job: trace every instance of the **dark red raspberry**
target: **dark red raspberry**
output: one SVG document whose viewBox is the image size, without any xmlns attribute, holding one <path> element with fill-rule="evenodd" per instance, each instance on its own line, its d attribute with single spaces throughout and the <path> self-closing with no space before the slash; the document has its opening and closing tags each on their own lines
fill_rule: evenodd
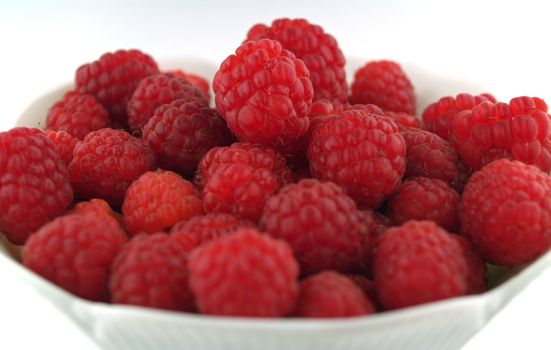
<svg viewBox="0 0 551 350">
<path fill-rule="evenodd" d="M 294 314 L 299 317 L 314 318 L 326 318 L 349 317 L 367 315 L 375 313 L 375 309 L 372 303 L 355 282 L 348 277 L 332 271 L 325 271 L 309 277 L 301 282 L 299 296 Z"/>
<path fill-rule="evenodd" d="M 119 50 L 113 53 L 107 53 L 101 56 L 98 60 L 88 64 L 85 64 L 78 68 L 75 79 L 76 89 L 79 93 L 92 95 L 108 110 L 110 118 L 122 125 L 126 125 L 127 118 L 126 107 L 128 101 L 141 80 L 148 76 L 159 72 L 156 62 L 148 55 L 136 50 Z"/>
<path fill-rule="evenodd" d="M 49 110 L 46 121 L 46 129 L 58 131 L 64 131 L 81 140 L 89 133 L 109 126 L 109 119 L 107 111 L 95 100 L 93 96 L 85 94 L 80 94 L 74 91 L 69 91 L 64 96 L 62 100 L 55 103 Z"/>
<path fill-rule="evenodd" d="M 193 184 L 185 180 L 179 175 L 170 171 L 158 170 L 144 173 L 129 186 L 126 192 L 122 209 L 123 216 L 126 228 L 132 236 L 140 232 L 153 233 L 169 228 L 178 222 L 203 213 L 202 203 L 198 193 Z"/>
<path fill-rule="evenodd" d="M 450 136 L 450 141 L 465 164 L 475 171 L 494 160 L 505 158 L 512 159 L 535 165 L 548 174 L 551 170 L 551 117 L 547 112 L 547 106 L 540 98 L 518 97 L 511 99 L 510 104 L 500 103 L 483 102 L 469 110 L 462 111 L 454 117 Z"/>
<path fill-rule="evenodd" d="M 448 142 L 437 135 L 427 131 L 415 128 L 411 128 L 401 132 L 406 144 L 406 178 L 417 177 L 419 176 L 439 179 L 444 181 L 453 188 L 461 192 L 467 177 L 467 174 L 454 149 Z"/>
<path fill-rule="evenodd" d="M 176 70 L 169 72 L 178 77 L 184 78 L 188 81 L 202 92 L 204 97 L 206 101 L 210 101 L 211 99 L 209 88 L 209 84 L 208 80 L 201 76 L 181 70 Z"/>
<path fill-rule="evenodd" d="M 154 114 L 157 108 L 178 99 L 186 100 L 184 102 L 195 102 L 208 107 L 208 102 L 203 95 L 201 91 L 184 78 L 177 77 L 169 73 L 159 73 L 148 77 L 141 80 L 135 91 L 129 101 L 127 106 L 128 120 L 128 125 L 131 131 L 135 133 L 140 134 L 143 127 Z"/>
<path fill-rule="evenodd" d="M 406 113 L 400 113 L 396 112 L 387 111 L 383 114 L 392 119 L 397 125 L 400 130 L 403 131 L 410 128 L 421 128 L 421 120 L 417 116 Z"/>
<path fill-rule="evenodd" d="M 372 274 L 372 269 L 374 254 L 378 240 L 378 237 L 392 224 L 389 218 L 378 212 L 369 209 L 359 211 L 360 225 L 361 258 L 363 272 L 368 274 L 370 277 Z M 372 297 L 371 300 L 375 300 Z"/>
<path fill-rule="evenodd" d="M 176 238 L 184 236 L 190 237 L 198 246 L 204 243 L 235 232 L 241 228 L 253 228 L 255 227 L 254 223 L 239 218 L 230 214 L 224 213 L 210 213 L 203 215 L 198 215 L 193 217 L 188 220 L 180 221 L 169 230 L 171 235 Z"/>
<path fill-rule="evenodd" d="M 291 52 L 284 50 L 279 42 L 265 39 L 257 42 L 247 42 L 239 47 L 234 55 L 230 55 L 221 65 L 213 80 L 213 89 L 215 93 L 215 99 L 218 110 L 227 122 L 231 131 L 242 141 L 275 145 L 280 146 L 297 139 L 307 131 L 309 123 L 308 115 L 312 100 L 313 90 L 309 72 L 302 60 L 296 58 Z"/>
<path fill-rule="evenodd" d="M 277 238 L 283 239 L 290 244 L 301 266 L 301 271 L 304 275 L 328 269 L 344 272 L 350 272 L 358 269 L 360 261 L 359 215 L 355 202 L 345 194 L 342 188 L 330 182 L 323 182 L 313 179 L 306 179 L 294 184 L 287 185 L 277 194 L 268 199 L 261 216 L 259 225 L 262 230 Z"/>
<path fill-rule="evenodd" d="M 350 101 L 354 104 L 374 104 L 385 110 L 396 112 L 401 112 L 413 115 L 416 113 L 416 100 L 413 86 L 409 79 L 398 63 L 386 60 L 379 61 L 371 61 L 356 71 L 351 89 L 351 94 Z"/>
<path fill-rule="evenodd" d="M 346 276 L 351 279 L 362 291 L 372 303 L 375 309 L 380 309 L 380 306 L 378 305 L 375 282 L 363 275 L 355 274 L 350 274 Z"/>
<path fill-rule="evenodd" d="M 28 128 L 15 128 L 5 132 L 0 132 L 0 230 L 12 243 L 23 244 L 28 236 L 44 224 L 63 212 L 71 203 L 73 199 L 73 191 L 70 185 L 66 168 L 59 156 L 53 143 L 41 130 Z"/>
<path fill-rule="evenodd" d="M 253 229 L 242 229 L 235 233 L 221 237 L 195 249 L 191 254 L 189 264 L 190 274 L 190 286 L 195 297 L 199 311 L 205 314 L 236 316 L 273 317 L 285 316 L 291 312 L 295 304 L 298 294 L 298 265 L 288 244 L 284 241 L 276 240 Z"/>
<path fill-rule="evenodd" d="M 310 77 L 314 90 L 314 100 L 323 99 L 334 99 L 346 102 L 348 91 L 345 70 L 345 58 L 335 38 L 329 34 L 324 32 L 323 28 L 318 25 L 312 24 L 305 19 L 295 19 L 281 18 L 273 21 L 270 27 L 262 24 L 258 24 L 252 27 L 247 36 L 247 40 L 271 39 L 280 42 L 283 48 L 290 51 L 303 61 L 310 72 Z"/>
<path fill-rule="evenodd" d="M 124 231 L 123 226 L 123 220 L 121 214 L 114 211 L 105 200 L 95 198 L 88 201 L 81 202 L 77 203 L 71 211 L 73 213 L 83 215 L 90 215 L 99 220 L 103 220 L 107 222 L 111 225 Z"/>
<path fill-rule="evenodd" d="M 416 177 L 407 180 L 401 185 L 396 193 L 389 200 L 386 213 L 392 221 L 394 225 L 400 225 L 411 220 L 430 220 L 449 231 L 456 232 L 458 227 L 458 221 L 457 214 L 460 198 L 459 194 L 444 182 L 438 179 L 420 177 Z"/>
<path fill-rule="evenodd" d="M 373 208 L 380 206 L 385 199 L 396 190 L 405 172 L 405 157 L 406 149 L 404 139 L 400 134 L 395 123 L 386 117 L 367 113 L 360 110 L 351 110 L 343 112 L 338 118 L 328 119 L 314 130 L 307 153 L 310 164 L 310 170 L 313 176 L 320 179 L 332 181 L 345 188 L 348 194 L 360 204 Z"/>
<path fill-rule="evenodd" d="M 471 241 L 484 260 L 497 265 L 515 266 L 530 262 L 548 250 L 551 244 L 551 178 L 535 167 L 517 161 L 499 160 L 489 164 L 473 174 L 466 185 L 461 199 L 459 216 L 461 221 L 463 235 Z"/>
<path fill-rule="evenodd" d="M 111 276 L 109 282 L 109 288 L 112 297 L 111 301 L 116 304 L 127 304 L 179 311 L 191 311 L 195 309 L 193 296 L 189 288 L 188 255 L 194 247 L 193 245 L 185 245 L 183 241 L 174 239 L 164 233 L 156 233 L 151 235 L 138 235 L 128 242 L 114 260 Z"/>
<path fill-rule="evenodd" d="M 74 190 L 84 198 L 100 198 L 104 199 L 114 206 L 120 206 L 127 188 L 134 180 L 147 171 L 152 170 L 155 166 L 153 152 L 139 139 L 133 137 L 124 131 L 105 128 L 89 134 L 74 147 L 73 159 L 69 165 L 69 174 Z"/>
<path fill-rule="evenodd" d="M 65 164 L 67 166 L 71 161 L 73 157 L 73 150 L 79 140 L 68 133 L 64 131 L 60 131 L 46 130 L 45 134 L 51 139 L 55 146 L 55 150 L 56 150 L 60 158 Z"/>
<path fill-rule="evenodd" d="M 462 250 L 467 266 L 467 274 L 466 278 L 467 286 L 467 294 L 476 294 L 484 292 L 486 289 L 486 284 L 488 273 L 487 265 L 474 250 L 474 248 L 469 241 L 462 237 L 457 235 L 451 235 L 459 244 Z"/>
<path fill-rule="evenodd" d="M 224 146 L 231 143 L 232 137 L 225 122 L 215 110 L 196 102 L 179 99 L 167 104 L 160 106 L 155 113 L 144 126 L 142 135 L 143 139 L 155 153 L 157 164 L 162 168 L 192 175 L 196 172 L 197 164 L 207 151 L 216 146 Z"/>
<path fill-rule="evenodd" d="M 23 250 L 22 259 L 25 266 L 38 274 L 79 297 L 95 301 L 108 301 L 108 290 L 107 285 L 110 268 L 112 261 L 126 240 L 125 236 L 119 229 L 91 216 L 74 214 L 60 217 L 46 224 L 30 237 Z"/>
<path fill-rule="evenodd" d="M 447 232 L 432 222 L 426 221 L 410 221 L 401 226 L 389 228 L 380 237 L 374 259 L 374 277 L 379 301 L 387 309 L 397 309 L 466 294 L 468 289 L 466 280 L 467 272 L 467 267 L 462 249 L 457 241 Z"/>
<path fill-rule="evenodd" d="M 424 128 L 429 131 L 434 133 L 448 141 L 451 130 L 453 119 L 457 113 L 464 110 L 471 109 L 477 105 L 484 101 L 489 101 L 495 103 L 496 99 L 490 94 L 472 95 L 465 93 L 461 93 L 455 97 L 449 96 L 443 97 L 436 102 L 429 105 L 424 111 L 422 116 Z"/>
</svg>

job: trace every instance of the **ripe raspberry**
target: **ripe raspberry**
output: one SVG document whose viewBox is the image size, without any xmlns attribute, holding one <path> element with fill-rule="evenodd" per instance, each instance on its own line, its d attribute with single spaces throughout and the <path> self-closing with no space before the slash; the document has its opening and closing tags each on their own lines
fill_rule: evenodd
<svg viewBox="0 0 551 350">
<path fill-rule="evenodd" d="M 365 104 L 369 103 L 374 104 L 385 110 L 396 112 L 401 112 L 414 115 L 416 108 L 416 101 L 413 86 L 409 79 L 398 63 L 386 60 L 369 62 L 358 70 L 356 71 L 351 89 L 351 94 L 350 101 L 354 104 L 356 103 Z"/>
<path fill-rule="evenodd" d="M 475 252 L 473 247 L 469 241 L 462 237 L 457 235 L 451 235 L 459 244 L 462 250 L 467 266 L 467 274 L 466 278 L 467 288 L 467 294 L 476 294 L 484 292 L 486 289 L 486 284 L 488 272 L 486 264 L 476 252 Z"/>
<path fill-rule="evenodd" d="M 324 116 L 328 115 L 337 114 L 345 110 L 347 105 L 338 101 L 334 100 L 322 99 L 318 99 L 313 102 L 311 106 L 310 113 L 311 119 L 316 116 Z"/>
<path fill-rule="evenodd" d="M 494 264 L 512 266 L 524 264 L 536 258 L 545 252 L 551 245 L 551 182 L 551 178 L 536 168 L 517 161 L 499 160 L 489 164 L 471 176 L 464 190 L 460 205 L 459 213 L 463 235 L 471 241 L 484 260 Z"/>
<path fill-rule="evenodd" d="M 406 143 L 406 178 L 417 177 L 419 176 L 439 179 L 444 181 L 453 188 L 460 192 L 463 188 L 467 175 L 454 149 L 448 142 L 437 135 L 424 130 L 413 128 L 401 131 Z"/>
<path fill-rule="evenodd" d="M 276 240 L 253 229 L 242 229 L 235 233 L 221 237 L 195 249 L 191 254 L 189 264 L 190 274 L 190 287 L 195 296 L 199 311 L 206 314 L 235 316 L 276 317 L 290 314 L 295 304 L 298 293 L 298 265 L 288 244 L 284 241 Z"/>
<path fill-rule="evenodd" d="M 415 177 L 404 182 L 390 199 L 387 208 L 387 214 L 391 219 L 394 225 L 400 225 L 411 220 L 430 220 L 449 231 L 456 232 L 458 227 L 458 221 L 457 214 L 460 198 L 459 194 L 444 182 L 438 179 L 419 177 Z"/>
<path fill-rule="evenodd" d="M 23 250 L 22 259 L 25 266 L 38 274 L 79 297 L 94 301 L 108 301 L 107 281 L 111 263 L 126 240 L 125 236 L 119 230 L 102 220 L 98 220 L 90 216 L 73 214 L 60 217 L 46 224 L 30 237 Z"/>
<path fill-rule="evenodd" d="M 175 238 L 186 236 L 191 238 L 198 245 L 202 244 L 226 235 L 231 234 L 242 228 L 254 228 L 255 226 L 251 221 L 244 220 L 230 214 L 224 213 L 210 213 L 203 215 L 198 215 L 186 220 L 179 222 L 171 228 L 170 233 Z"/>
<path fill-rule="evenodd" d="M 128 187 L 122 208 L 123 218 L 128 231 L 132 236 L 139 232 L 152 233 L 166 229 L 182 220 L 186 220 L 196 215 L 203 213 L 202 203 L 193 184 L 185 180 L 179 175 L 170 171 L 159 170 L 144 173 Z"/>
<path fill-rule="evenodd" d="M 354 274 L 350 274 L 346 276 L 351 279 L 360 289 L 367 298 L 371 301 L 373 305 L 375 310 L 382 308 L 378 304 L 376 290 L 375 282 L 363 275 Z"/>
<path fill-rule="evenodd" d="M 155 166 L 153 154 L 149 148 L 139 139 L 133 137 L 124 131 L 105 128 L 89 134 L 74 147 L 73 159 L 68 166 L 71 182 L 75 191 L 85 198 L 100 198 L 104 199 L 114 206 L 120 206 L 127 188 L 134 180 L 147 171 L 152 170 Z"/>
<path fill-rule="evenodd" d="M 73 197 L 73 191 L 68 180 L 67 170 L 56 151 L 54 143 L 40 130 L 28 128 L 14 128 L 6 132 L 0 132 L 0 230 L 13 244 L 23 244 L 28 236 L 44 224 L 63 212 L 71 204 Z"/>
<path fill-rule="evenodd" d="M 125 126 L 127 121 L 126 106 L 128 101 L 141 80 L 148 76 L 159 72 L 156 62 L 148 55 L 136 50 L 119 50 L 113 53 L 107 53 L 101 56 L 98 60 L 88 64 L 82 65 L 76 72 L 75 82 L 77 92 L 84 94 L 92 94 L 108 111 L 111 119 Z"/>
<path fill-rule="evenodd" d="M 345 107 L 344 110 L 360 110 L 365 112 L 369 114 L 385 115 L 385 113 L 381 108 L 374 104 L 353 104 Z"/>
<path fill-rule="evenodd" d="M 548 174 L 551 170 L 551 121 L 545 103 L 540 98 L 518 97 L 512 99 L 509 104 L 484 102 L 468 110 L 459 113 L 454 117 L 450 137 L 450 141 L 465 164 L 476 171 L 486 164 L 497 159 L 508 158 L 535 165 Z"/>
<path fill-rule="evenodd" d="M 261 39 L 271 39 L 280 42 L 284 49 L 288 50 L 304 62 L 310 73 L 310 77 L 314 90 L 314 100 L 323 99 L 336 99 L 344 102 L 347 98 L 348 89 L 344 67 L 345 63 L 345 58 L 334 37 L 324 32 L 322 27 L 310 23 L 304 19 L 295 19 L 281 18 L 273 21 L 270 27 L 260 24 L 253 26 L 247 36 L 247 40 L 257 41 Z"/>
<path fill-rule="evenodd" d="M 410 221 L 401 226 L 387 229 L 380 237 L 374 260 L 374 278 L 377 289 L 378 299 L 386 309 L 397 309 L 466 294 L 467 290 L 467 267 L 461 246 L 451 235 L 430 221 Z"/>
<path fill-rule="evenodd" d="M 375 313 L 375 309 L 372 303 L 359 287 L 348 277 L 332 271 L 325 271 L 309 277 L 302 281 L 300 287 L 300 292 L 295 311 L 295 315 L 299 317 L 316 318 L 331 318 L 360 316 Z"/>
<path fill-rule="evenodd" d="M 62 100 L 55 103 L 49 110 L 46 121 L 46 129 L 58 131 L 64 131 L 81 140 L 90 132 L 104 128 L 109 126 L 109 120 L 107 111 L 95 100 L 93 96 L 85 94 L 80 94 L 74 91 L 69 91 L 64 96 Z"/>
<path fill-rule="evenodd" d="M 195 309 L 193 297 L 189 288 L 188 254 L 195 246 L 185 244 L 181 241 L 174 239 L 164 233 L 156 233 L 151 235 L 139 235 L 130 240 L 123 248 L 114 260 L 109 286 L 113 304 L 127 304 L 179 311 L 191 311 Z"/>
<path fill-rule="evenodd" d="M 81 215 L 90 215 L 99 220 L 103 220 L 115 227 L 124 231 L 123 226 L 123 222 L 121 214 L 114 212 L 107 202 L 101 199 L 94 198 L 88 201 L 81 202 L 76 204 L 75 207 L 69 212 Z"/>
<path fill-rule="evenodd" d="M 345 194 L 341 188 L 330 182 L 323 182 L 313 179 L 307 179 L 286 186 L 277 194 L 268 199 L 261 216 L 259 225 L 262 230 L 277 238 L 283 239 L 290 244 L 301 266 L 301 271 L 304 275 L 329 269 L 345 272 L 357 270 L 360 260 L 359 216 L 355 202 Z"/>
<path fill-rule="evenodd" d="M 52 141 L 54 143 L 56 152 L 57 152 L 60 158 L 64 163 L 66 167 L 71 161 L 73 157 L 73 150 L 79 140 L 68 133 L 64 131 L 60 131 L 46 130 L 45 133 Z"/>
<path fill-rule="evenodd" d="M 308 115 L 312 100 L 313 92 L 309 71 L 301 60 L 296 58 L 291 52 L 284 50 L 279 42 L 265 39 L 257 42 L 247 42 L 239 47 L 233 55 L 229 56 L 221 65 L 213 80 L 213 89 L 215 93 L 215 99 L 218 110 L 225 119 L 231 131 L 242 141 L 275 145 L 280 146 L 297 139 L 307 131 L 309 123 Z"/>
<path fill-rule="evenodd" d="M 127 106 L 128 120 L 128 125 L 131 131 L 140 134 L 143 127 L 154 114 L 157 108 L 178 99 L 182 99 L 186 102 L 195 102 L 208 107 L 208 102 L 205 98 L 200 90 L 192 85 L 186 79 L 177 77 L 169 73 L 159 73 L 148 77 L 141 80 L 135 91 L 129 101 Z"/>
<path fill-rule="evenodd" d="M 184 78 L 201 91 L 206 101 L 210 101 L 211 99 L 209 88 L 209 83 L 204 77 L 181 70 L 175 70 L 170 73 L 177 77 Z"/>
<path fill-rule="evenodd" d="M 379 237 L 387 228 L 391 226 L 391 222 L 389 218 L 378 212 L 369 209 L 359 211 L 360 225 L 361 259 L 363 270 L 363 272 L 371 276 L 372 274 L 373 259 Z M 370 298 L 374 301 L 376 299 Z"/>
<path fill-rule="evenodd" d="M 417 116 L 406 113 L 401 113 L 386 111 L 384 115 L 392 119 L 397 125 L 400 131 L 404 131 L 410 128 L 421 128 L 421 120 Z"/>
<path fill-rule="evenodd" d="M 310 164 L 310 170 L 313 176 L 320 179 L 332 181 L 345 188 L 348 194 L 360 204 L 372 208 L 376 208 L 391 194 L 396 190 L 405 172 L 405 157 L 406 149 L 404 139 L 400 134 L 395 123 L 386 117 L 367 113 L 360 110 L 344 111 L 338 118 L 329 119 L 315 129 L 307 153 Z"/>
<path fill-rule="evenodd" d="M 495 104 L 496 100 L 491 94 L 486 93 L 479 95 L 472 95 L 465 93 L 461 93 L 455 97 L 449 96 L 443 97 L 436 102 L 429 105 L 424 111 L 422 117 L 425 129 L 436 134 L 446 140 L 448 140 L 450 135 L 453 118 L 461 111 L 471 109 L 477 105 L 484 101 L 489 101 Z"/>
<path fill-rule="evenodd" d="M 231 143 L 232 137 L 224 121 L 216 111 L 196 102 L 188 102 L 182 98 L 159 107 L 143 128 L 142 138 L 155 153 L 157 164 L 162 168 L 188 174 L 194 174 L 197 168 L 197 164 L 208 150 L 217 146 L 224 146 Z"/>
</svg>

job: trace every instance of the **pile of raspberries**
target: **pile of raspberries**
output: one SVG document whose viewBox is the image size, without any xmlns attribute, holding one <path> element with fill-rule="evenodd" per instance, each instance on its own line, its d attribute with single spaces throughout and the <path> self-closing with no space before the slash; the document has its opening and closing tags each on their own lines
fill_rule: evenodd
<svg viewBox="0 0 551 350">
<path fill-rule="evenodd" d="M 490 94 L 446 96 L 426 107 L 418 118 L 413 85 L 398 63 L 386 60 L 369 62 L 357 71 L 350 87 L 345 79 L 345 59 L 334 37 L 304 19 L 277 19 L 269 25 L 257 24 L 250 29 L 244 42 L 220 64 L 209 91 L 209 81 L 186 71 L 161 71 L 152 57 L 137 50 L 119 50 L 77 68 L 74 88 L 48 110 L 44 130 L 20 127 L 0 133 L 0 230 L 13 244 L 23 245 L 21 259 L 26 267 L 73 294 L 89 300 L 213 315 L 264 317 L 343 317 L 365 315 L 486 291 L 487 263 L 510 267 L 527 264 L 545 253 L 551 245 L 551 124 L 547 106 L 541 98 L 521 96 L 500 103 Z"/>
</svg>

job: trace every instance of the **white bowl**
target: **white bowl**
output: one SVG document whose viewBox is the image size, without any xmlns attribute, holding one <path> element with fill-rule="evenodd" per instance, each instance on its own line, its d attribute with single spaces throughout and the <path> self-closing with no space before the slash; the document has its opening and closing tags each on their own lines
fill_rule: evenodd
<svg viewBox="0 0 551 350">
<path fill-rule="evenodd" d="M 363 317 L 333 320 L 268 319 L 215 317 L 164 311 L 145 308 L 91 302 L 75 297 L 24 268 L 8 254 L 6 243 L 0 239 L 0 265 L 5 275 L 23 282 L 34 289 L 47 300 L 70 318 L 103 349 L 124 350 L 192 349 L 197 350 L 223 349 L 228 350 L 265 350 L 298 349 L 302 350 L 369 349 L 459 349 L 513 298 L 551 265 L 551 251 L 523 269 L 511 270 L 496 269 L 492 271 L 493 284 L 501 283 L 489 291 L 479 295 L 460 297 L 390 312 Z M 403 64 L 416 88 L 419 110 L 444 95 L 466 92 L 475 93 L 490 91 L 471 83 L 433 74 L 412 64 Z M 68 84 L 58 89 L 50 92 L 33 102 L 16 122 L 18 126 L 40 127 L 51 104 L 60 98 L 72 85 Z M 217 66 L 200 59 L 183 58 L 161 61 L 161 67 L 168 69 L 179 67 L 212 78 Z M 348 66 L 349 75 L 366 60 L 350 59 Z"/>
</svg>

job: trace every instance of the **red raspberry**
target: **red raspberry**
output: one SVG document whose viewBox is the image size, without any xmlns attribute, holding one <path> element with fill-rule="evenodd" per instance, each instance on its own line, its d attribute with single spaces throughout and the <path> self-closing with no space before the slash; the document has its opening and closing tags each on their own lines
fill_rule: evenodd
<svg viewBox="0 0 551 350">
<path fill-rule="evenodd" d="M 280 146 L 297 139 L 307 131 L 309 123 L 308 115 L 312 100 L 313 93 L 312 84 L 309 78 L 310 74 L 303 61 L 295 57 L 291 52 L 284 50 L 279 42 L 265 39 L 257 42 L 246 42 L 237 49 L 234 55 L 229 56 L 221 65 L 215 76 L 213 83 L 216 105 L 220 113 L 226 120 L 231 131 L 242 141 L 276 145 Z"/>
<path fill-rule="evenodd" d="M 230 214 L 224 213 L 210 213 L 203 215 L 198 215 L 193 217 L 188 220 L 180 221 L 169 230 L 171 235 L 176 238 L 184 236 L 189 237 L 198 245 L 200 245 L 204 243 L 235 232 L 241 228 L 254 228 L 255 226 L 251 221 L 244 220 Z"/>
<path fill-rule="evenodd" d="M 197 168 L 197 164 L 208 150 L 217 146 L 224 146 L 231 143 L 232 137 L 224 121 L 215 110 L 196 102 L 188 102 L 182 98 L 159 107 L 143 128 L 142 137 L 156 155 L 157 164 L 163 168 L 189 174 L 194 174 Z"/>
<path fill-rule="evenodd" d="M 465 93 L 461 93 L 455 97 L 449 96 L 443 97 L 436 102 L 429 105 L 424 111 L 422 117 L 425 129 L 436 134 L 446 140 L 448 140 L 451 130 L 453 119 L 457 113 L 461 111 L 471 109 L 477 105 L 484 101 L 489 101 L 495 104 L 496 100 L 491 94 L 486 93 L 479 95 L 472 95 Z"/>
<path fill-rule="evenodd" d="M 351 279 L 361 290 L 364 294 L 372 303 L 375 309 L 381 309 L 377 302 L 376 287 L 375 282 L 363 275 L 352 274 L 346 276 Z"/>
<path fill-rule="evenodd" d="M 389 218 L 380 213 L 369 209 L 359 211 L 360 225 L 361 258 L 364 272 L 371 276 L 372 274 L 372 269 L 374 253 L 376 249 L 378 238 L 387 228 L 391 226 L 391 222 Z M 372 297 L 371 300 L 375 300 Z"/>
<path fill-rule="evenodd" d="M 69 91 L 64 96 L 62 100 L 55 103 L 49 110 L 46 121 L 46 129 L 51 129 L 57 131 L 64 131 L 81 140 L 90 132 L 104 128 L 109 126 L 109 120 L 107 111 L 95 100 L 93 96 L 85 94 L 80 94 L 74 91 Z"/>
<path fill-rule="evenodd" d="M 300 292 L 295 311 L 295 315 L 299 317 L 314 318 L 326 318 L 349 317 L 367 315 L 375 313 L 375 309 L 372 303 L 359 287 L 348 277 L 332 271 L 325 271 L 309 277 L 302 281 L 300 287 Z"/>
<path fill-rule="evenodd" d="M 208 80 L 201 76 L 180 70 L 176 70 L 169 72 L 177 77 L 184 78 L 201 91 L 206 101 L 210 101 L 211 99 L 209 88 L 209 84 Z"/>
<path fill-rule="evenodd" d="M 307 153 L 310 164 L 310 170 L 313 176 L 320 179 L 332 181 L 345 188 L 348 194 L 360 204 L 376 209 L 391 194 L 396 190 L 405 172 L 405 143 L 397 128 L 396 124 L 386 117 L 367 113 L 360 110 L 344 111 L 338 118 L 329 119 L 314 130 Z"/>
<path fill-rule="evenodd" d="M 406 130 L 410 128 L 421 128 L 421 120 L 417 116 L 406 113 L 400 113 L 396 112 L 386 111 L 384 115 L 392 119 L 397 125 L 400 131 Z"/>
<path fill-rule="evenodd" d="M 277 238 L 283 239 L 290 244 L 301 266 L 301 270 L 304 275 L 330 269 L 345 272 L 357 270 L 360 260 L 359 214 L 355 202 L 345 194 L 340 187 L 330 182 L 323 182 L 313 179 L 300 180 L 297 184 L 287 185 L 277 194 L 268 199 L 261 216 L 259 225 L 262 230 Z"/>
<path fill-rule="evenodd" d="M 458 224 L 457 212 L 459 204 L 460 198 L 459 194 L 444 182 L 438 179 L 419 177 L 408 179 L 403 183 L 395 194 L 390 198 L 387 208 L 387 214 L 391 219 L 394 225 L 400 225 L 411 220 L 430 220 L 449 231 L 454 232 L 457 230 Z"/>
<path fill-rule="evenodd" d="M 101 199 L 94 198 L 88 201 L 77 203 L 71 211 L 71 213 L 82 215 L 90 215 L 97 219 L 105 221 L 117 228 L 123 230 L 123 220 L 121 214 L 114 212 L 107 202 Z"/>
<path fill-rule="evenodd" d="M 113 304 L 127 304 L 179 311 L 191 311 L 195 309 L 193 297 L 189 288 L 188 256 L 194 246 L 172 238 L 164 233 L 157 233 L 150 235 L 139 235 L 130 240 L 123 248 L 114 261 L 109 286 Z"/>
<path fill-rule="evenodd" d="M 80 93 L 93 95 L 108 111 L 111 119 L 125 125 L 127 120 L 126 107 L 128 101 L 141 80 L 149 75 L 160 72 L 156 62 L 148 55 L 136 50 L 120 50 L 113 53 L 107 53 L 101 56 L 98 60 L 88 64 L 82 65 L 76 72 L 75 83 L 76 81 L 76 90 Z"/>
<path fill-rule="evenodd" d="M 417 177 L 419 176 L 439 179 L 444 181 L 453 188 L 458 191 L 462 191 L 467 175 L 454 149 L 448 142 L 437 135 L 424 130 L 413 128 L 401 131 L 406 143 L 406 178 Z"/>
<path fill-rule="evenodd" d="M 132 236 L 139 232 L 152 233 L 166 229 L 181 221 L 203 213 L 202 203 L 193 184 L 185 180 L 179 175 L 170 171 L 159 170 L 147 172 L 142 175 L 129 186 L 125 196 L 122 211 L 125 224 L 128 231 Z"/>
<path fill-rule="evenodd" d="M 374 276 L 379 300 L 386 309 L 396 309 L 467 294 L 467 267 L 461 246 L 451 235 L 430 221 L 410 221 L 401 226 L 387 229 L 380 237 L 374 260 Z"/>
<path fill-rule="evenodd" d="M 549 249 L 551 243 L 551 178 L 536 168 L 517 161 L 499 160 L 489 164 L 473 174 L 466 185 L 461 200 L 459 213 L 463 235 L 472 242 L 483 259 L 493 264 L 511 266 L 520 265 L 535 259 Z"/>
<path fill-rule="evenodd" d="M 6 132 L 0 132 L 0 230 L 13 244 L 21 244 L 25 242 L 28 236 L 44 224 L 63 212 L 71 203 L 73 199 L 73 192 L 69 182 L 66 168 L 56 151 L 54 143 L 40 130 L 28 128 L 14 128 Z"/>
<path fill-rule="evenodd" d="M 190 274 L 190 287 L 195 296 L 199 311 L 206 314 L 236 316 L 275 317 L 287 315 L 293 310 L 298 294 L 298 265 L 288 244 L 284 241 L 276 240 L 253 229 L 241 229 L 236 233 L 218 238 L 198 248 L 191 253 L 189 264 Z"/>
<path fill-rule="evenodd" d="M 46 130 L 45 133 L 53 142 L 56 150 L 60 158 L 65 164 L 67 166 L 71 161 L 73 157 L 73 150 L 79 140 L 68 133 L 64 131 L 60 131 Z"/>
<path fill-rule="evenodd" d="M 314 101 L 323 98 L 346 101 L 348 92 L 344 67 L 345 63 L 345 58 L 334 37 L 324 32 L 322 27 L 310 23 L 304 19 L 295 19 L 281 18 L 273 21 L 270 27 L 260 24 L 253 26 L 247 36 L 247 40 L 257 41 L 261 39 L 271 39 L 280 42 L 284 49 L 288 50 L 304 62 L 310 73 L 310 77 L 314 90 Z"/>
<path fill-rule="evenodd" d="M 374 104 L 353 104 L 345 107 L 344 110 L 360 110 L 365 112 L 369 114 L 385 115 L 385 113 L 381 108 Z"/>
<path fill-rule="evenodd" d="M 486 263 L 481 258 L 474 250 L 474 248 L 469 241 L 462 237 L 457 235 L 451 235 L 459 244 L 462 250 L 467 266 L 467 274 L 466 278 L 467 288 L 467 294 L 476 294 L 484 292 L 486 289 L 486 284 L 488 272 Z"/>
<path fill-rule="evenodd" d="M 311 118 L 318 116 L 324 116 L 328 115 L 337 114 L 345 110 L 346 104 L 340 102 L 335 100 L 322 99 L 318 99 L 313 102 L 311 106 L 310 113 Z"/>
<path fill-rule="evenodd" d="M 468 110 L 459 113 L 454 117 L 450 137 L 451 143 L 466 165 L 476 170 L 494 160 L 508 158 L 535 165 L 548 174 L 551 170 L 551 117 L 547 112 L 547 107 L 541 98 L 519 97 L 512 99 L 509 104 L 484 102 Z"/>
<path fill-rule="evenodd" d="M 107 279 L 112 261 L 126 240 L 125 236 L 119 230 L 105 222 L 86 215 L 67 215 L 58 218 L 46 224 L 30 237 L 23 250 L 22 259 L 25 266 L 38 274 L 79 297 L 94 301 L 108 301 Z"/>
<path fill-rule="evenodd" d="M 413 86 L 409 79 L 398 63 L 386 60 L 369 62 L 358 70 L 356 71 L 351 89 L 351 95 L 350 99 L 351 103 L 369 103 L 374 104 L 385 110 L 396 112 L 401 112 L 414 115 L 416 108 L 416 101 Z"/>
<path fill-rule="evenodd" d="M 124 131 L 106 128 L 89 133 L 83 141 L 79 142 L 74 149 L 73 158 L 68 167 L 72 185 L 75 191 L 85 198 L 101 198 L 107 200 L 112 206 L 119 206 L 122 202 L 126 190 L 131 183 L 142 174 L 155 168 L 154 157 L 150 149 L 139 139 L 133 137 Z"/>
</svg>

